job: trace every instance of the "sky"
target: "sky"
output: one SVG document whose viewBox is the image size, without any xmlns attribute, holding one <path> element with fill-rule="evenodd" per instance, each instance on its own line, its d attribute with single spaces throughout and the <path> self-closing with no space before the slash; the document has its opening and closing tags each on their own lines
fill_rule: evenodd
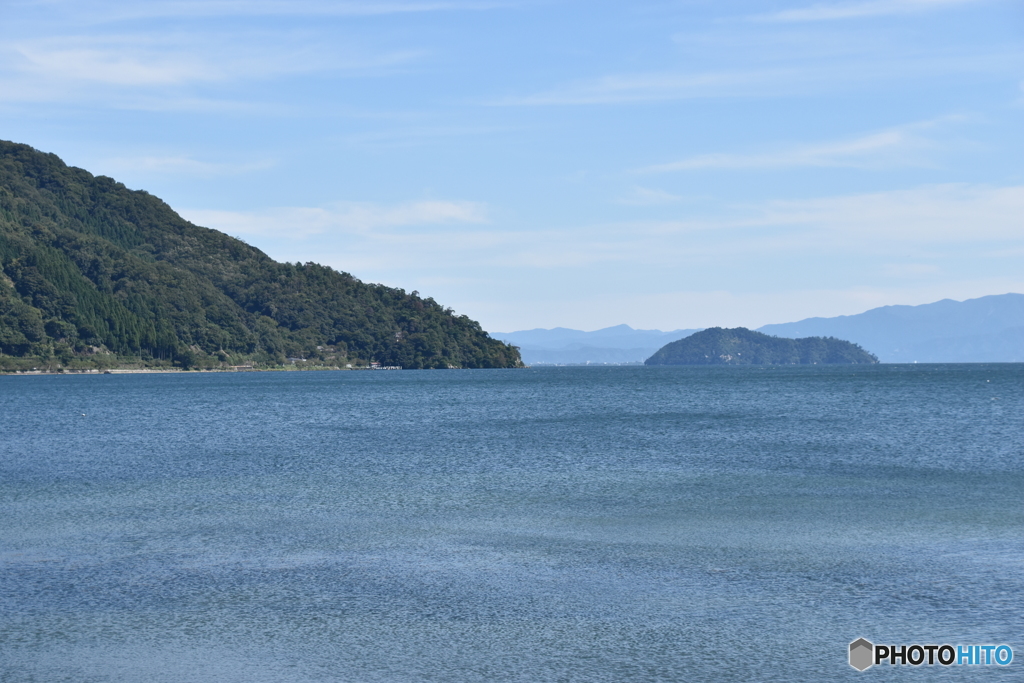
<svg viewBox="0 0 1024 683">
<path fill-rule="evenodd" d="M 624 323 L 643 330 L 758 325 L 857 313 L 879 305 L 914 304 L 1024 291 L 1024 9 L 1021 0 L 699 0 L 608 2 L 600 0 L 135 0 L 0 0 L 0 138 L 23 143 L 160 197 L 188 220 L 241 238 L 280 261 L 323 263 L 358 277 L 426 295 L 497 332 L 557 326 L 591 330 Z"/>
</svg>

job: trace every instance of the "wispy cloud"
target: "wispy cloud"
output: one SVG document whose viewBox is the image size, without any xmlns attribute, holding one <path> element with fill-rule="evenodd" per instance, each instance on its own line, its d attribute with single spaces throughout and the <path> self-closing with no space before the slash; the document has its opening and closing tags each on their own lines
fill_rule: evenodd
<svg viewBox="0 0 1024 683">
<path fill-rule="evenodd" d="M 392 148 L 409 147 L 435 143 L 440 140 L 470 137 L 491 136 L 519 129 L 512 126 L 493 126 L 471 125 L 460 126 L 446 125 L 423 125 L 417 126 L 399 125 L 392 128 L 339 136 L 337 139 L 349 145 L 382 148 L 388 147 Z"/>
<path fill-rule="evenodd" d="M 618 203 L 625 205 L 636 206 L 660 206 L 675 203 L 681 201 L 682 197 L 663 190 L 636 186 L 625 196 L 618 199 Z"/>
<path fill-rule="evenodd" d="M 996 244 L 1011 250 L 1024 242 L 1024 186 L 999 187 L 947 184 L 896 191 L 770 202 L 723 211 L 718 217 L 590 225 L 578 230 L 547 233 L 544 240 L 523 240 L 523 245 L 542 243 L 543 248 L 519 252 L 526 262 L 557 267 L 560 255 L 565 254 L 575 264 L 610 262 L 656 265 L 706 263 L 708 258 L 735 260 L 750 256 L 809 254 L 833 255 L 837 252 L 891 258 L 894 253 L 925 250 L 948 253 L 950 249 L 987 249 Z"/>
<path fill-rule="evenodd" d="M 115 86 L 163 86 L 228 80 L 265 78 L 298 73 L 330 70 L 355 71 L 378 69 L 408 62 L 419 55 L 410 51 L 375 54 L 361 54 L 295 39 L 287 40 L 253 37 L 245 43 L 232 37 L 208 35 L 202 40 L 190 35 L 169 35 L 153 36 L 141 34 L 86 37 L 66 37 L 18 42 L 7 46 L 9 70 L 43 82 L 110 85 Z"/>
<path fill-rule="evenodd" d="M 613 75 L 558 87 L 554 89 L 529 95 L 507 97 L 494 100 L 489 104 L 512 106 L 599 104 L 704 97 L 747 91 L 764 83 L 793 77 L 798 72 L 789 68 L 760 71 L 730 71 L 687 74 L 682 73 L 660 73 Z"/>
<path fill-rule="evenodd" d="M 678 263 L 700 261 L 710 257 L 734 259 L 746 254 L 755 255 L 808 253 L 821 254 L 847 253 L 889 257 L 894 253 L 920 252 L 949 253 L 949 249 L 990 249 L 993 245 L 1012 250 L 1024 242 L 1024 186 L 993 187 L 984 185 L 942 184 L 904 190 L 793 200 L 778 200 L 750 206 L 736 206 L 712 218 L 632 222 L 588 227 L 585 234 L 574 235 L 577 254 L 589 253 L 590 259 L 632 261 L 639 263 Z"/>
<path fill-rule="evenodd" d="M 786 10 L 750 17 L 755 20 L 773 22 L 814 22 L 887 16 L 916 14 L 950 7 L 977 3 L 984 0 L 870 0 L 866 2 L 828 3 L 819 3 L 802 8 Z"/>
<path fill-rule="evenodd" d="M 796 254 L 830 256 L 838 251 L 891 263 L 894 254 L 948 254 L 965 250 L 1018 249 L 1024 241 L 1024 186 L 997 187 L 962 185 L 937 185 L 898 191 L 772 202 L 723 210 L 716 216 L 657 221 L 637 221 L 515 229 L 490 224 L 485 206 L 470 202 L 429 201 L 394 205 L 351 203 L 312 208 L 282 208 L 259 212 L 183 211 L 188 220 L 246 238 L 280 257 L 323 260 L 339 267 L 386 280 L 402 272 L 444 273 L 489 268 L 547 271 L 615 264 L 636 268 L 704 268 L 709 261 L 738 262 L 775 256 L 792 259 Z M 904 269 L 901 277 L 914 274 Z"/>
<path fill-rule="evenodd" d="M 238 212 L 214 210 L 187 210 L 182 212 L 183 217 L 196 224 L 214 228 L 233 235 L 251 235 L 280 238 L 302 238 L 322 234 L 340 235 L 345 234 L 365 236 L 383 231 L 427 225 L 452 224 L 482 224 L 488 221 L 486 206 L 475 202 L 430 200 L 388 206 L 370 203 L 344 202 L 324 207 L 286 207 L 250 212 Z"/>
<path fill-rule="evenodd" d="M 856 248 L 885 249 L 897 244 L 936 245 L 983 243 L 1007 240 L 1019 243 L 1024 237 L 1024 186 L 995 187 L 960 184 L 942 184 L 906 190 L 806 200 L 772 202 L 760 210 L 761 216 L 752 221 L 768 227 L 806 227 L 812 232 L 802 231 L 812 245 L 824 239 L 829 246 L 852 246 Z"/>
<path fill-rule="evenodd" d="M 888 263 L 881 266 L 881 271 L 885 276 L 893 278 L 907 278 L 914 279 L 923 276 L 928 276 L 940 274 L 943 270 L 935 264 L 919 263 Z"/>
<path fill-rule="evenodd" d="M 152 2 L 153 7 L 138 10 L 148 16 L 277 16 L 281 15 L 298 16 L 368 16 L 419 13 L 463 11 L 479 11 L 512 6 L 517 3 L 488 1 L 418 2 L 341 2 L 325 0 L 316 1 L 246 0 Z"/>
<path fill-rule="evenodd" d="M 895 55 L 885 59 L 868 56 L 861 59 L 830 61 L 808 65 L 805 60 L 791 59 L 783 66 L 698 72 L 666 72 L 611 75 L 568 83 L 530 94 L 505 96 L 484 102 L 493 106 L 534 106 L 614 104 L 709 98 L 764 97 L 776 98 L 789 95 L 835 91 L 849 92 L 851 88 L 867 87 L 876 88 L 881 83 L 917 78 L 983 73 L 1012 73 L 1021 56 L 1020 48 L 996 48 L 991 51 L 968 54 Z"/>
<path fill-rule="evenodd" d="M 256 33 L 239 36 L 211 32 L 202 34 L 128 34 L 29 39 L 0 45 L 0 107 L 57 103 L 127 110 L 278 115 L 291 113 L 304 107 L 306 103 L 279 97 L 268 91 L 234 87 L 288 77 L 379 77 L 407 69 L 424 56 L 421 50 L 375 50 L 353 45 L 339 45 L 302 35 Z"/>
<path fill-rule="evenodd" d="M 874 257 L 928 250 L 934 253 L 949 253 L 949 249 L 988 249 L 992 244 L 1012 249 L 1024 242 L 1024 186 L 995 187 L 958 184 L 944 184 L 894 191 L 793 200 L 779 200 L 753 206 L 735 207 L 714 218 L 648 221 L 589 226 L 578 234 L 563 235 L 564 244 L 547 244 L 546 252 L 563 248 L 582 262 L 618 261 L 639 264 L 673 264 L 699 262 L 711 257 L 733 259 L 748 255 L 834 254 L 837 249 L 849 254 L 868 254 Z"/>
<path fill-rule="evenodd" d="M 217 163 L 202 161 L 186 156 L 158 156 L 114 157 L 99 162 L 99 168 L 110 169 L 105 172 L 134 172 L 185 175 L 196 177 L 209 177 L 233 175 L 268 169 L 274 166 L 273 161 L 263 161 L 244 163 Z"/>
<path fill-rule="evenodd" d="M 905 144 L 905 136 L 894 130 L 843 142 L 798 147 L 773 153 L 740 155 L 736 154 L 711 154 L 699 155 L 675 162 L 651 166 L 639 170 L 639 172 L 655 173 L 684 170 L 773 168 L 807 166 L 863 166 L 865 161 L 883 151 L 888 152 Z"/>
<path fill-rule="evenodd" d="M 923 122 L 876 132 L 850 139 L 807 145 L 799 145 L 765 152 L 741 154 L 721 153 L 697 155 L 673 162 L 649 166 L 635 171 L 639 173 L 659 173 L 677 171 L 716 169 L 764 169 L 794 167 L 853 167 L 862 168 L 904 165 L 920 165 L 924 163 L 923 152 L 935 147 L 935 143 L 918 133 L 923 129 L 933 127 L 938 123 L 959 120 L 958 116 L 935 121 Z"/>
<path fill-rule="evenodd" d="M 120 0 L 95 0 L 84 2 L 77 0 L 53 0 L 36 4 L 48 6 L 50 11 L 60 11 L 62 15 L 75 17 L 81 22 L 94 24 L 118 21 L 177 18 L 248 17 L 365 17 L 438 12 L 479 11 L 512 6 L 522 3 L 479 0 L 420 2 L 380 1 L 291 0 L 155 0 L 147 2 L 126 3 Z"/>
<path fill-rule="evenodd" d="M 89 45 L 71 46 L 67 44 L 91 42 L 73 40 L 47 41 L 13 46 L 13 51 L 20 57 L 17 70 L 36 79 L 87 82 L 127 86 L 180 84 L 185 82 L 218 80 L 223 77 L 223 67 L 214 66 L 194 54 L 180 53 L 167 54 L 164 50 L 128 49 L 124 45 L 113 47 L 108 44 L 103 46 Z"/>
</svg>

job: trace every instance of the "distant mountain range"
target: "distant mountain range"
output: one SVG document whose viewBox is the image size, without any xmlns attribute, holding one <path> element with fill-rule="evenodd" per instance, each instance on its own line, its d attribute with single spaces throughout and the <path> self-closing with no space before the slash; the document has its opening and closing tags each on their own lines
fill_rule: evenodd
<svg viewBox="0 0 1024 683">
<path fill-rule="evenodd" d="M 490 333 L 491 337 L 519 347 L 524 362 L 531 365 L 596 364 L 613 364 L 642 363 L 664 345 L 685 337 L 699 330 L 695 329 L 684 329 L 665 332 L 658 330 L 636 330 L 627 325 L 623 324 L 590 332 L 558 327 L 551 329 L 536 329 L 506 333 Z"/>
<path fill-rule="evenodd" d="M 1024 294 L 1009 293 L 978 298 L 959 302 L 949 299 L 918 306 L 884 306 L 856 315 L 827 318 L 811 318 L 796 322 L 763 326 L 758 331 L 782 337 L 832 336 L 859 344 L 887 363 L 916 362 L 1024 362 Z"/>
<path fill-rule="evenodd" d="M 885 306 L 854 315 L 829 318 L 811 318 L 795 322 L 766 325 L 756 331 L 784 338 L 799 338 L 816 336 L 833 337 L 855 343 L 877 356 L 882 363 L 924 362 L 1024 362 L 1024 294 L 1009 293 L 958 302 L 949 299 L 918 306 Z M 657 330 L 634 330 L 626 324 L 589 332 L 562 328 L 530 330 L 506 333 L 491 333 L 492 337 L 520 347 L 524 363 L 533 365 L 556 364 L 608 364 L 641 363 L 665 345 L 693 334 L 699 329 L 681 329 L 668 332 Z"/>
</svg>

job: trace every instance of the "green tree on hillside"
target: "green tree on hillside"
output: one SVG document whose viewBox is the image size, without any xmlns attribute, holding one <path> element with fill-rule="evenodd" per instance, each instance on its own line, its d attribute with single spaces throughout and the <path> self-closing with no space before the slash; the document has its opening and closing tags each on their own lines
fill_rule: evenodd
<svg viewBox="0 0 1024 683">
<path fill-rule="evenodd" d="M 410 368 L 518 367 L 521 363 L 517 349 L 489 337 L 475 322 L 415 293 L 361 282 L 352 275 L 313 263 L 279 263 L 242 241 L 183 220 L 161 200 L 145 192 L 131 190 L 109 178 L 92 175 L 24 145 L 0 143 L 0 353 L 16 357 L 87 356 L 101 349 L 123 356 L 192 366 L 202 357 L 247 357 L 271 364 L 289 357 L 378 362 Z"/>
</svg>

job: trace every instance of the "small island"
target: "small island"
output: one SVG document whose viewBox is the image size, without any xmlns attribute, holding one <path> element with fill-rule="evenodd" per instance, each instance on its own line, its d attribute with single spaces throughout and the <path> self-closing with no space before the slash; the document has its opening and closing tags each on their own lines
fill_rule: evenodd
<svg viewBox="0 0 1024 683">
<path fill-rule="evenodd" d="M 645 361 L 645 365 L 795 365 L 818 364 L 874 364 L 879 362 L 875 356 L 854 343 L 830 337 L 810 337 L 798 339 L 779 338 L 740 327 L 731 329 L 717 327 L 710 328 L 665 345 Z"/>
</svg>

